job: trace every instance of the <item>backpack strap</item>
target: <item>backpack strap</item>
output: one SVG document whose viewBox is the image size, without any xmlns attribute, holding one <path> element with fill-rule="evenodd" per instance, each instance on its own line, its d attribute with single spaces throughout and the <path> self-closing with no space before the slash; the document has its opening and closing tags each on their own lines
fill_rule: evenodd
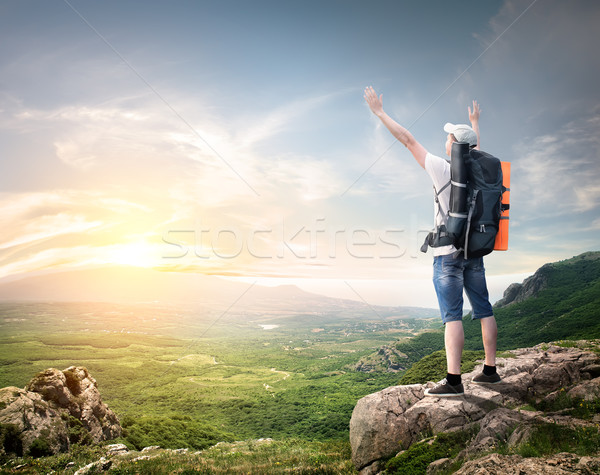
<svg viewBox="0 0 600 475">
<path fill-rule="evenodd" d="M 476 206 L 476 202 L 477 196 L 480 190 L 476 189 L 475 188 L 469 208 L 466 226 L 465 237 L 464 249 L 458 249 L 459 252 L 464 250 L 464 258 L 468 260 L 468 253 L 469 237 L 471 225 L 472 217 Z"/>
<path fill-rule="evenodd" d="M 435 231 L 431 231 L 426 237 L 423 244 L 420 249 L 422 252 L 426 253 L 429 247 L 435 248 L 454 244 L 454 239 L 447 231 L 445 226 L 441 224 Z"/>
<path fill-rule="evenodd" d="M 438 191 L 436 190 L 435 185 L 433 187 L 435 196 L 434 199 L 438 209 L 437 210 L 436 216 L 441 213 L 441 206 L 439 200 L 439 196 L 447 187 L 451 185 L 451 180 L 450 180 Z"/>
<path fill-rule="evenodd" d="M 454 244 L 454 239 L 449 234 L 446 229 L 446 226 L 442 225 L 437 227 L 427 235 L 423 244 L 420 248 L 421 252 L 427 253 L 428 247 L 439 247 Z M 439 196 L 447 187 L 451 185 L 451 181 L 448 181 L 439 191 L 433 186 L 435 196 L 434 198 L 437 205 L 437 211 L 436 216 L 442 213 L 441 206 L 439 200 Z"/>
<path fill-rule="evenodd" d="M 506 211 L 510 209 L 510 204 L 508 203 L 502 203 L 501 206 L 501 211 Z M 510 187 L 508 187 L 502 186 L 502 193 L 506 192 L 506 191 L 510 192 Z M 502 218 L 500 219 L 506 219 L 504 218 L 500 217 Z"/>
</svg>

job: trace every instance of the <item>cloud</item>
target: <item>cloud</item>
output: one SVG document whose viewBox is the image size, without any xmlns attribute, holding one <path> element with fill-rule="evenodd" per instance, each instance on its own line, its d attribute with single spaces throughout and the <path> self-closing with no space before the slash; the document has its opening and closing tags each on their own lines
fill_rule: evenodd
<svg viewBox="0 0 600 475">
<path fill-rule="evenodd" d="M 186 187 L 189 199 L 207 206 L 226 206 L 243 201 L 260 199 L 263 204 L 267 202 L 274 203 L 296 199 L 307 201 L 329 198 L 339 192 L 341 171 L 330 161 L 314 155 L 292 151 L 291 146 L 281 151 L 278 144 L 274 145 L 278 137 L 305 126 L 311 119 L 303 116 L 308 114 L 315 115 L 333 99 L 344 92 L 336 92 L 291 101 L 277 106 L 272 110 L 245 116 L 242 121 L 238 118 L 228 121 L 223 118 L 211 121 L 208 126 L 205 121 L 196 120 L 192 122 L 195 128 L 217 153 L 210 151 L 194 133 L 185 133 L 171 136 L 180 152 L 200 166 L 191 175 L 195 181 L 195 187 Z M 171 195 L 186 201 L 179 190 L 172 190 Z"/>
<path fill-rule="evenodd" d="M 389 133 L 367 109 L 358 90 L 343 89 L 349 84 L 362 88 L 367 80 L 385 84 L 385 109 L 404 126 L 414 123 L 414 135 L 434 153 L 442 154 L 442 123 L 465 113 L 472 97 L 481 100 L 484 113 L 482 123 L 483 142 L 513 163 L 512 246 L 519 246 L 502 271 L 522 270 L 568 250 L 567 246 L 588 245 L 598 224 L 597 107 L 598 45 L 598 9 L 593 2 L 570 4 L 549 0 L 537 3 L 438 101 L 431 103 L 474 57 L 446 59 L 443 49 L 454 49 L 460 40 L 452 35 L 442 49 L 423 45 L 399 62 L 390 60 L 391 48 L 382 55 L 381 40 L 397 34 L 367 29 L 357 38 L 353 29 L 341 29 L 338 40 L 322 50 L 309 51 L 309 63 L 293 56 L 279 66 L 268 59 L 258 66 L 246 58 L 232 29 L 231 42 L 221 42 L 213 53 L 189 45 L 205 44 L 205 29 L 192 28 L 189 35 L 199 41 L 181 43 L 182 36 L 135 28 L 124 36 L 118 24 L 103 23 L 109 38 L 162 97 L 158 97 L 85 27 L 65 21 L 31 34 L 41 15 L 25 29 L 13 27 L 18 39 L 13 61 L 1 67 L 7 91 L 0 94 L 0 134 L 7 149 L 7 189 L 20 191 L 0 195 L 0 222 L 4 223 L 2 273 L 72 265 L 130 258 L 138 262 L 153 260 L 165 230 L 190 229 L 199 221 L 214 229 L 270 229 L 285 221 L 290 231 L 314 224 L 316 218 L 325 217 L 327 226 L 362 227 L 373 235 L 393 221 L 406 230 L 408 221 L 429 223 L 433 212 L 429 179 L 402 145 L 396 143 Z M 250 259 L 244 251 L 239 259 L 195 260 L 173 264 L 204 272 L 251 275 L 388 277 L 396 275 L 405 280 L 430 267 L 430 256 L 383 262 L 342 256 L 342 240 L 337 260 L 294 258 L 291 252 L 310 252 L 311 247 L 299 237 L 286 248 L 286 259 Z M 532 1 L 509 0 L 489 22 L 470 24 L 484 50 Z M 260 252 L 282 248 L 279 234 L 257 234 L 252 242 Z M 533 241 L 529 236 L 555 234 L 558 227 L 565 246 L 553 239 Z M 472 54 L 465 29 L 460 50 Z M 480 19 L 495 9 L 487 5 L 476 9 Z M 226 254 L 229 246 L 224 237 L 216 248 Z M 420 74 L 409 74 L 406 65 L 418 65 Z M 344 61 L 343 69 L 333 68 L 332 62 Z M 112 13 L 103 12 L 97 19 L 108 19 Z M 573 238 L 581 229 L 590 234 Z M 357 179 L 348 194 L 340 196 Z"/>
<path fill-rule="evenodd" d="M 99 254 L 93 250 L 95 246 L 144 240 L 144 234 L 152 231 L 149 209 L 145 206 L 134 202 L 97 191 L 58 190 L 53 192 L 11 193 L 3 193 L 0 198 L 0 224 L 4 230 L 0 245 L 0 274 L 7 275 L 13 272 L 35 271 L 47 267 L 51 267 L 51 259 L 56 259 L 57 266 L 61 266 L 68 262 L 77 265 L 82 262 L 94 262 Z M 70 258 L 68 254 L 69 245 L 76 249 Z M 89 256 L 84 256 L 79 252 L 83 249 L 89 249 Z"/>
<path fill-rule="evenodd" d="M 254 149 L 259 143 L 268 145 L 270 139 L 290 128 L 307 113 L 325 105 L 334 94 L 290 102 L 253 118 L 252 123 L 267 124 L 247 133 L 245 127 L 238 129 L 226 118 L 203 114 L 203 108 L 193 110 L 181 109 L 194 130 L 155 104 L 136 98 L 136 107 L 131 109 L 129 97 L 97 105 L 71 105 L 48 109 L 28 108 L 16 102 L 12 102 L 10 113 L 15 119 L 13 129 L 25 134 L 36 133 L 39 139 L 53 144 L 57 157 L 77 174 L 66 178 L 63 188 L 50 191 L 6 193 L 0 202 L 2 217 L 7 229 L 0 248 L 12 250 L 1 257 L 2 273 L 34 271 L 51 266 L 54 258 L 58 267 L 112 260 L 122 261 L 130 249 L 127 245 L 139 246 L 148 238 L 158 242 L 163 230 L 185 228 L 200 218 L 209 221 L 213 227 L 247 227 L 255 225 L 256 219 L 266 222 L 297 214 L 299 203 L 304 203 L 302 213 L 317 203 L 339 192 L 339 173 L 333 163 L 308 154 L 268 152 L 268 148 Z M 208 266 L 213 271 L 231 272 L 238 265 L 247 270 L 252 266 L 241 260 L 234 262 L 222 259 Z M 256 188 L 261 196 L 253 193 L 252 188 Z"/>
<path fill-rule="evenodd" d="M 589 227 L 587 230 L 595 231 L 599 231 L 600 229 L 600 217 L 596 219 L 595 219 L 591 222 Z"/>
<path fill-rule="evenodd" d="M 341 91 L 328 94 L 324 94 L 306 98 L 296 99 L 278 106 L 259 117 L 252 117 L 246 118 L 240 126 L 240 132 L 237 141 L 240 147 L 245 149 L 254 146 L 260 142 L 277 135 L 289 128 L 294 128 L 294 122 L 300 121 L 304 115 L 314 111 L 319 108 L 326 105 L 334 98 L 347 92 L 348 91 Z"/>
<path fill-rule="evenodd" d="M 11 240 L 0 243 L 0 250 L 34 242 L 48 239 L 67 234 L 76 233 L 82 233 L 98 227 L 104 224 L 100 221 L 87 221 L 85 217 L 80 215 L 71 215 L 67 213 L 60 213 L 53 216 L 42 216 L 34 221 L 29 221 L 23 225 L 18 236 Z"/>
<path fill-rule="evenodd" d="M 92 149 L 94 144 L 93 142 L 89 144 L 82 144 L 69 139 L 68 141 L 59 141 L 54 143 L 57 157 L 67 165 L 82 169 L 88 169 L 93 166 L 97 159 L 97 155 L 87 152 L 87 150 Z"/>
<path fill-rule="evenodd" d="M 350 164 L 353 175 L 346 174 L 353 181 L 346 184 L 344 189 L 348 194 L 363 196 L 371 194 L 395 194 L 398 200 L 408 200 L 415 197 L 426 199 L 427 193 L 431 188 L 430 180 L 404 145 L 395 139 L 378 118 L 373 115 L 366 106 L 361 111 L 373 126 L 367 133 L 365 139 L 366 143 Z M 417 107 L 409 98 L 410 103 L 390 106 L 390 112 L 394 120 L 407 128 L 422 112 L 422 108 Z M 423 137 L 416 138 L 423 143 Z"/>
<path fill-rule="evenodd" d="M 529 216 L 548 216 L 567 215 L 597 210 L 600 202 L 600 165 L 598 161 L 600 154 L 600 129 L 597 116 L 580 119 L 566 124 L 553 134 L 546 134 L 528 139 L 515 147 L 515 154 L 519 154 L 519 160 L 514 163 L 514 189 L 510 195 L 522 204 Z"/>
<path fill-rule="evenodd" d="M 0 267 L 0 279 L 13 279 L 18 276 L 24 274 L 61 271 L 93 267 L 130 265 L 140 267 L 158 267 L 165 262 L 161 254 L 165 249 L 160 243 L 151 243 L 141 240 L 134 242 L 122 242 L 113 244 L 95 245 L 54 246 L 44 249 L 38 249 L 21 256 L 17 259 L 4 263 Z"/>
</svg>

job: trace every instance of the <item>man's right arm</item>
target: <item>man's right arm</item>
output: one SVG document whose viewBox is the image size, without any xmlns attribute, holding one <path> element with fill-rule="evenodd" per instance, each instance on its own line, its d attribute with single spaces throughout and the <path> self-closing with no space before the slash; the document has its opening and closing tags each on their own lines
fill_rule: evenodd
<svg viewBox="0 0 600 475">
<path fill-rule="evenodd" d="M 473 100 L 473 110 L 468 106 L 468 113 L 472 128 L 475 132 L 477 136 L 477 145 L 474 149 L 480 150 L 480 136 L 479 125 L 480 109 L 479 105 L 477 101 Z"/>
<path fill-rule="evenodd" d="M 407 147 L 421 167 L 425 169 L 425 158 L 427 154 L 427 150 L 420 144 L 408 130 L 395 121 L 383 110 L 382 99 L 382 95 L 378 96 L 372 87 L 366 87 L 364 95 L 365 99 L 371 110 L 382 122 L 397 140 Z"/>
</svg>

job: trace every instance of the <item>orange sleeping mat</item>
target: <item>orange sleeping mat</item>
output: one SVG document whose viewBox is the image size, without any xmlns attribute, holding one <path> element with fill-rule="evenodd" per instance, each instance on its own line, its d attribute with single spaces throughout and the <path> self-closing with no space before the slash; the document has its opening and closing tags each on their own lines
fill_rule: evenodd
<svg viewBox="0 0 600 475">
<path fill-rule="evenodd" d="M 498 232 L 495 241 L 494 250 L 499 250 L 506 251 L 508 248 L 509 226 L 509 207 L 505 206 L 506 208 L 501 213 Z M 501 164 L 503 176 L 503 185 L 506 189 L 502 195 L 502 205 L 510 205 L 510 162 L 501 161 Z"/>
</svg>

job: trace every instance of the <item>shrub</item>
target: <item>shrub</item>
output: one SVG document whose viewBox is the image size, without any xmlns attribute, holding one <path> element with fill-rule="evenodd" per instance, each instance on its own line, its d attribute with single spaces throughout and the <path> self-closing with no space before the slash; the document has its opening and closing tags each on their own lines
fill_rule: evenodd
<svg viewBox="0 0 600 475">
<path fill-rule="evenodd" d="M 49 456 L 53 454 L 50 444 L 47 438 L 41 436 L 33 441 L 29 448 L 29 454 L 33 457 L 40 457 Z"/>
<path fill-rule="evenodd" d="M 386 468 L 388 473 L 392 474 L 413 475 L 421 475 L 426 473 L 428 465 L 432 462 L 441 458 L 451 458 L 456 456 L 467 444 L 474 436 L 478 429 L 474 427 L 468 430 L 446 433 L 440 433 L 432 439 L 427 439 L 412 445 L 410 448 L 388 461 Z"/>
<path fill-rule="evenodd" d="M 4 454 L 13 454 L 17 456 L 23 456 L 22 435 L 20 428 L 14 424 L 0 424 L 0 442 L 4 450 Z"/>
<path fill-rule="evenodd" d="M 562 411 L 580 419 L 588 420 L 592 420 L 594 416 L 600 413 L 600 398 L 596 398 L 592 400 L 586 400 L 582 398 L 569 396 L 563 389 L 557 393 L 553 400 L 530 401 L 530 405 L 536 409 L 545 412 L 555 412 Z"/>
<path fill-rule="evenodd" d="M 405 372 L 399 382 L 400 385 L 415 384 L 422 384 L 431 381 L 438 381 L 446 376 L 446 357 L 445 350 L 440 350 L 426 356 L 416 363 L 409 369 Z M 478 351 L 464 350 L 462 357 L 461 372 L 466 373 L 472 371 L 478 361 L 484 357 L 483 351 Z"/>
<path fill-rule="evenodd" d="M 72 416 L 68 416 L 68 428 L 69 440 L 71 444 L 90 445 L 94 442 L 88 430 L 84 426 L 82 422 L 78 419 Z"/>
<path fill-rule="evenodd" d="M 204 449 L 221 441 L 233 440 L 232 435 L 221 431 L 207 424 L 194 419 L 189 416 L 174 415 L 170 417 L 158 416 L 124 417 L 122 422 L 123 432 L 123 437 L 127 443 L 139 450 L 147 446 L 158 445 L 164 448 L 170 448 L 174 449 L 181 448 Z"/>
<path fill-rule="evenodd" d="M 575 453 L 579 455 L 595 455 L 600 449 L 600 433 L 596 427 L 583 427 L 571 428 L 554 423 L 540 422 L 534 428 L 529 438 L 523 443 L 517 447 L 515 451 L 520 455 L 526 457 L 541 457 L 562 452 L 568 452 Z"/>
</svg>

